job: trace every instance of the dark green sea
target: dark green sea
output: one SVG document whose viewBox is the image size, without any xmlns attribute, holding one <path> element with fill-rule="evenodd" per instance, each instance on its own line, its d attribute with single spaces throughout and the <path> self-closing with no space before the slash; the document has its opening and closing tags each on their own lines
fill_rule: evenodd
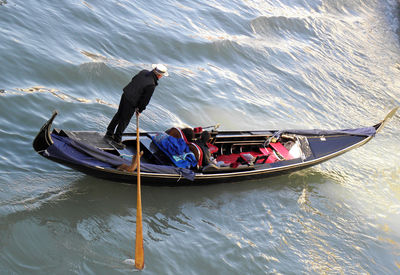
<svg viewBox="0 0 400 275">
<path fill-rule="evenodd" d="M 173 126 L 207 126 L 219 123 L 222 130 L 307 129 L 317 128 L 330 129 L 370 126 L 381 121 L 392 108 L 400 105 L 400 43 L 399 2 L 395 0 L 243 0 L 177 1 L 79 0 L 64 1 L 0 0 L 0 274 L 129 274 L 136 271 L 122 261 L 134 256 L 136 216 L 136 185 L 100 180 L 47 160 L 33 152 L 32 140 L 54 109 L 60 112 L 53 125 L 61 129 L 103 131 L 117 110 L 122 89 L 139 70 L 151 68 L 151 63 L 164 63 L 171 76 L 162 78 L 149 105 L 141 117 L 141 129 L 149 131 L 165 130 Z M 290 174 L 261 180 L 198 186 L 165 187 L 142 186 L 145 274 L 400 274 L 400 112 L 381 131 L 366 145 L 320 165 Z M 127 131 L 134 132 L 136 127 L 133 119 Z"/>
</svg>

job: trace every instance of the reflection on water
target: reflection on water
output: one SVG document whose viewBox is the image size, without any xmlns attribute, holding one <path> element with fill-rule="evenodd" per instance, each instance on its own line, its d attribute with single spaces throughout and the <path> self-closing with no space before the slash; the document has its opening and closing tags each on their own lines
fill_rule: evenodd
<svg viewBox="0 0 400 275">
<path fill-rule="evenodd" d="M 43 86 L 32 86 L 34 87 L 26 88 L 17 88 L 14 90 L 7 91 L 5 90 L 1 90 L 4 91 L 0 93 L 5 94 L 16 95 L 21 94 L 18 92 L 29 93 L 49 93 L 58 98 L 65 101 L 69 102 L 73 101 L 81 103 L 91 103 L 95 102 L 101 104 L 110 106 L 116 108 L 119 106 L 115 104 L 108 103 L 101 99 L 95 99 L 95 101 L 83 98 L 80 98 L 65 94 L 66 93 L 59 91 L 61 90 L 51 88 L 47 88 Z"/>
<path fill-rule="evenodd" d="M 87 51 L 81 50 L 80 52 L 84 55 L 90 59 L 94 62 L 101 62 L 109 64 L 110 66 L 127 67 L 135 65 L 144 66 L 144 64 L 133 64 L 130 62 L 125 60 L 112 58 L 108 58 L 99 54 L 97 54 L 91 53 Z"/>
<path fill-rule="evenodd" d="M 361 266 L 354 265 L 345 257 L 349 252 L 356 258 L 365 258 L 369 250 L 362 246 L 355 245 L 360 238 L 368 238 L 378 246 L 382 243 L 397 247 L 399 243 L 386 235 L 376 235 L 376 230 L 391 233 L 388 225 L 383 230 L 370 225 L 369 218 L 360 216 L 358 209 L 354 209 L 350 198 L 346 198 L 342 183 L 347 180 L 343 174 L 321 170 L 317 167 L 286 175 L 263 180 L 201 186 L 161 187 L 143 186 L 142 192 L 145 252 L 149 271 L 157 273 L 162 271 L 157 267 L 166 261 L 183 261 L 183 268 L 187 268 L 195 249 L 190 248 L 192 243 L 218 247 L 220 257 L 216 260 L 213 255 L 202 254 L 202 258 L 222 264 L 227 268 L 237 269 L 241 263 L 239 255 L 254 264 L 248 269 L 256 273 L 261 272 L 265 267 L 282 270 L 282 263 L 288 266 L 286 271 L 290 272 L 293 267 L 292 260 L 296 259 L 305 265 L 307 272 L 326 273 L 332 272 L 351 273 L 361 270 Z M 93 271 L 111 267 L 124 270 L 122 260 L 133 256 L 134 248 L 136 209 L 136 186 L 105 181 L 79 174 L 78 179 L 70 183 L 54 183 L 51 190 L 33 190 L 29 196 L 9 201 L 5 205 L 21 205 L 0 218 L 0 226 L 4 234 L 0 239 L 5 250 L 15 246 L 21 248 L 6 256 L 9 262 L 22 257 L 32 260 L 39 260 L 31 250 L 22 250 L 23 244 L 33 238 L 38 241 L 30 244 L 32 249 L 40 249 L 43 243 L 49 243 L 44 252 L 73 254 L 82 252 L 96 264 L 89 269 Z M 336 246 L 343 237 L 346 241 L 339 250 Z M 21 230 L 26 227 L 30 228 L 29 235 Z M 170 251 L 161 257 L 160 251 Z M 175 251 L 187 251 L 177 255 Z M 18 236 L 18 240 L 7 236 Z M 45 180 L 42 185 L 47 185 Z"/>
</svg>

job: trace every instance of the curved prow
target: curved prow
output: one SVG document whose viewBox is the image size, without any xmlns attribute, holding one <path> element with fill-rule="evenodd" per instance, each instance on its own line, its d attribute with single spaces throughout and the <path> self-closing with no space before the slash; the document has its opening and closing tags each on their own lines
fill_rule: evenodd
<svg viewBox="0 0 400 275">
<path fill-rule="evenodd" d="M 394 116 L 399 108 L 400 107 L 396 107 L 392 109 L 386 116 L 383 121 L 382 121 L 374 126 L 376 129 L 377 134 L 379 131 L 383 129 L 384 126 L 387 122 L 389 120 Z"/>
<path fill-rule="evenodd" d="M 50 133 L 51 129 L 52 123 L 58 113 L 55 109 L 55 111 L 53 111 L 52 117 L 42 126 L 39 132 L 35 138 L 33 142 L 33 147 L 36 152 L 40 152 L 46 150 L 49 146 L 53 144 Z"/>
</svg>

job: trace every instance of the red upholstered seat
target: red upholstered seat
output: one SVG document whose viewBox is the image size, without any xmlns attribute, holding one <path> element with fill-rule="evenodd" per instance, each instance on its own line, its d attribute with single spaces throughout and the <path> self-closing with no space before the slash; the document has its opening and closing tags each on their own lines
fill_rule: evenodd
<svg viewBox="0 0 400 275">
<path fill-rule="evenodd" d="M 278 143 L 270 143 L 271 149 L 270 147 L 266 148 L 259 148 L 259 152 L 252 151 L 246 152 L 241 152 L 240 154 L 236 154 L 222 155 L 218 156 L 216 160 L 218 161 L 222 161 L 226 164 L 231 164 L 239 161 L 239 157 L 244 160 L 249 162 L 254 161 L 258 164 L 267 163 L 273 163 L 280 160 L 274 151 L 274 150 L 287 160 L 293 159 L 289 152 L 281 143 L 277 142 Z M 247 155 L 251 155 L 253 158 L 253 161 L 251 158 Z"/>
<path fill-rule="evenodd" d="M 264 155 L 269 155 L 268 159 L 267 159 L 266 163 L 273 163 L 277 161 L 278 160 L 277 156 L 276 156 L 271 148 L 260 148 L 260 151 L 263 152 Z"/>
<path fill-rule="evenodd" d="M 216 153 L 218 151 L 218 147 L 209 143 L 207 143 L 207 145 L 211 154 Z"/>
<path fill-rule="evenodd" d="M 244 154 L 250 154 L 254 157 L 259 159 L 256 160 L 256 163 L 272 163 L 278 160 L 278 159 L 273 152 L 274 151 L 270 148 L 259 148 L 260 152 L 242 152 L 241 155 L 245 160 Z"/>
<path fill-rule="evenodd" d="M 252 160 L 250 159 L 249 159 L 248 155 L 250 155 L 254 158 L 252 159 L 257 159 L 257 157 L 259 158 L 264 156 L 264 154 L 259 152 L 255 152 L 253 151 L 251 152 L 241 152 L 240 155 L 243 159 L 249 162 Z M 259 159 L 255 162 L 257 163 L 261 163 L 266 159 L 262 160 L 264 159 Z"/>
<path fill-rule="evenodd" d="M 289 152 L 281 143 L 277 142 L 275 143 L 270 143 L 270 146 L 282 156 L 287 160 L 293 159 Z"/>
<path fill-rule="evenodd" d="M 240 156 L 240 154 L 231 154 L 229 155 L 221 155 L 216 158 L 217 162 L 222 161 L 227 164 L 233 163 L 237 161 L 237 160 Z"/>
<path fill-rule="evenodd" d="M 189 148 L 193 153 L 198 161 L 198 167 L 201 167 L 203 159 L 203 152 L 199 145 L 196 144 L 192 142 L 188 143 Z"/>
<path fill-rule="evenodd" d="M 167 134 L 176 138 L 180 138 L 184 139 L 184 140 L 187 144 L 188 142 L 185 135 L 180 128 L 174 127 L 166 131 Z"/>
</svg>

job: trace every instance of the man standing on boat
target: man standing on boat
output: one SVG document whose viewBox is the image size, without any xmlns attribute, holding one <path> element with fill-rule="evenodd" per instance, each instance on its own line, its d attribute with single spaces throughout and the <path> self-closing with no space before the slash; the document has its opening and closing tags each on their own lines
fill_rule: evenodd
<svg viewBox="0 0 400 275">
<path fill-rule="evenodd" d="M 145 110 L 146 106 L 148 105 L 160 78 L 164 76 L 168 76 L 167 67 L 161 64 L 152 64 L 153 71 L 143 70 L 133 77 L 131 81 L 123 90 L 118 110 L 109 124 L 107 130 L 105 137 L 110 140 L 112 144 L 118 149 L 122 149 L 126 146 L 121 142 L 123 133 L 127 127 L 134 113 L 138 115 Z"/>
</svg>

